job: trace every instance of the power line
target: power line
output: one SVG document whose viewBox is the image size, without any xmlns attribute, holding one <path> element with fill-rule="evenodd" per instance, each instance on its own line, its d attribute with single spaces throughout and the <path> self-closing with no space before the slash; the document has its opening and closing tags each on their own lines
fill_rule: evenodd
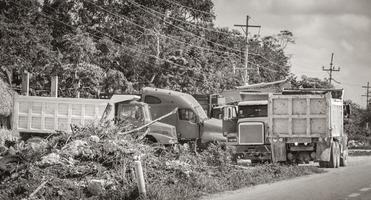
<svg viewBox="0 0 371 200">
<path fill-rule="evenodd" d="M 146 30 L 148 31 L 152 31 L 153 30 L 144 27 L 135 23 L 121 15 L 110 11 L 92 2 L 88 1 L 87 2 L 112 15 L 120 18 L 136 26 Z M 208 51 L 222 53 L 230 53 L 225 51 L 215 50 L 211 49 L 195 45 L 184 42 L 173 38 L 162 34 L 157 34 L 159 35 L 174 41 L 180 43 L 190 46 L 194 47 Z M 274 65 L 281 67 L 284 67 L 270 60 L 259 54 L 255 53 L 250 53 L 247 55 L 253 55 L 258 56 Z M 226 47 L 225 47 L 237 52 L 243 53 L 243 52 L 232 48 Z M 241 59 L 241 57 L 236 54 L 237 58 Z M 202 39 L 204 39 L 203 37 Z"/>
<path fill-rule="evenodd" d="M 209 15 L 213 17 L 214 17 L 216 16 L 212 14 L 207 12 L 192 8 L 192 7 L 185 6 L 181 4 L 177 3 L 173 1 L 168 0 L 164 0 L 167 1 L 169 3 L 180 6 L 181 7 L 187 8 L 187 9 L 191 10 L 205 14 Z"/>
<path fill-rule="evenodd" d="M 181 23 L 187 24 L 198 28 L 212 32 L 228 35 L 231 34 L 228 32 L 223 32 L 216 30 L 211 29 L 188 22 L 185 20 L 181 20 L 167 15 L 155 10 L 143 5 L 138 3 L 134 1 L 128 1 L 137 7 L 141 7 L 140 8 L 149 10 L 165 17 L 172 19 Z"/>
<path fill-rule="evenodd" d="M 120 18 L 125 20 L 130 23 L 138 27 L 148 31 L 152 32 L 152 30 L 144 27 L 133 22 L 125 17 L 121 15 L 110 11 L 100 6 L 95 4 L 95 3 L 88 1 L 87 2 L 106 12 L 112 15 Z M 210 49 L 205 47 L 201 47 L 196 45 L 190 44 L 177 39 L 171 37 L 163 34 L 157 34 L 163 37 L 174 41 L 180 43 L 185 44 L 185 45 L 194 47 L 208 51 L 223 53 L 223 54 L 228 53 L 228 52 L 217 50 Z M 237 54 L 236 56 L 238 56 Z"/>
<path fill-rule="evenodd" d="M 322 68 L 323 71 L 325 71 L 329 72 L 329 84 L 331 85 L 332 80 L 335 80 L 332 77 L 332 72 L 336 72 L 340 71 L 340 67 L 339 66 L 336 70 L 335 66 L 333 66 L 333 61 L 334 53 L 332 53 L 331 58 L 330 65 L 328 69 L 325 69 L 324 65 Z"/>
<path fill-rule="evenodd" d="M 137 52 L 140 54 L 156 58 L 163 61 L 168 62 L 175 65 L 179 67 L 183 67 L 183 66 L 166 59 L 160 58 L 150 54 L 150 55 L 147 54 L 130 47 L 121 45 L 121 47 Z M 36 13 L 50 20 L 56 21 L 70 28 L 75 29 L 78 27 L 75 27 L 57 19 L 52 18 L 40 13 L 41 12 L 38 12 Z M 107 34 L 97 30 L 92 30 L 110 38 L 114 41 L 119 42 L 120 44 L 124 43 L 123 41 Z M 17 7 L 21 7 L 26 9 L 28 8 L 24 6 L 13 2 Z M 102 38 L 98 36 L 98 35 L 90 33 L 92 35 L 98 38 Z M 133 57 L 133 56 L 124 52 L 121 52 L 131 57 Z M 144 62 L 150 65 L 152 65 L 151 64 L 145 61 L 142 62 Z M 53 7 L 47 6 L 48 7 L 54 9 Z M 43 12 L 43 13 L 47 14 L 44 12 Z M 35 9 L 34 11 L 36 11 Z"/>
<path fill-rule="evenodd" d="M 210 43 L 224 48 L 233 51 L 243 53 L 239 50 L 238 50 L 231 48 L 219 43 L 214 42 L 203 37 L 197 35 L 192 32 L 188 31 L 183 28 L 168 22 L 162 19 L 155 14 L 156 13 L 158 14 L 163 16 L 165 17 L 167 16 L 150 8 L 143 5 L 137 3 L 133 1 L 129 0 L 130 4 L 131 3 L 138 8 L 139 8 L 145 12 L 150 14 L 159 19 L 165 23 L 176 28 L 180 30 L 188 33 L 195 36 L 196 37 L 200 39 L 202 39 Z M 181 22 L 185 23 L 184 21 Z M 155 13 L 151 13 L 154 12 L 156 12 Z M 179 21 L 181 20 L 176 20 Z M 175 19 L 174 17 L 173 19 Z"/>
</svg>

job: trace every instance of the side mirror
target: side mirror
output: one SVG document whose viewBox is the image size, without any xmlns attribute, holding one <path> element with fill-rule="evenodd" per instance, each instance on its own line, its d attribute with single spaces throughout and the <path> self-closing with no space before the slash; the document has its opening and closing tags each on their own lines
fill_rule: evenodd
<svg viewBox="0 0 371 200">
<path fill-rule="evenodd" d="M 343 110 L 344 116 L 344 117 L 349 118 L 350 118 L 351 110 L 350 104 L 345 104 L 343 107 L 344 112 Z"/>
</svg>

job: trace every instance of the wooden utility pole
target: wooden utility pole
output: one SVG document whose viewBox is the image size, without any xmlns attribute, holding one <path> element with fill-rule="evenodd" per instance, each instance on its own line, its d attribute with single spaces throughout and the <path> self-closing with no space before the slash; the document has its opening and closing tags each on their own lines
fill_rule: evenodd
<svg viewBox="0 0 371 200">
<path fill-rule="evenodd" d="M 30 73 L 26 71 L 24 73 L 23 71 L 22 78 L 22 85 L 21 90 L 22 88 L 21 93 L 22 95 L 29 96 L 30 87 L 29 85 L 30 77 Z"/>
<path fill-rule="evenodd" d="M 370 103 L 370 99 L 369 101 L 370 97 L 370 91 L 371 93 L 370 89 L 371 87 L 369 83 L 370 82 L 367 82 L 367 86 L 363 86 L 361 87 L 366 89 L 366 95 L 361 95 L 366 97 L 366 110 L 369 111 Z"/>
<path fill-rule="evenodd" d="M 244 27 L 245 29 L 245 47 L 246 48 L 245 53 L 245 65 L 243 69 L 244 69 L 244 73 L 243 80 L 245 85 L 248 85 L 249 80 L 248 69 L 248 28 L 250 27 L 259 28 L 262 26 L 256 25 L 249 25 L 249 18 L 250 18 L 247 14 L 246 19 L 246 24 L 244 25 L 235 25 L 233 26 L 240 27 Z"/>
<path fill-rule="evenodd" d="M 335 66 L 333 66 L 333 61 L 334 53 L 332 53 L 331 58 L 330 67 L 327 69 L 325 69 L 324 65 L 322 68 L 323 71 L 329 71 L 329 80 L 330 86 L 332 81 L 333 80 L 332 76 L 332 72 L 336 72 L 340 71 L 340 67 L 339 66 L 336 70 Z"/>
</svg>

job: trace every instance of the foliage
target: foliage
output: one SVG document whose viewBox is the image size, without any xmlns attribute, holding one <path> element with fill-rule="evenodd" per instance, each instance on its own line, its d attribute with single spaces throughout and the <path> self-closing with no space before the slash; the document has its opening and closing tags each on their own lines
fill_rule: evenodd
<svg viewBox="0 0 371 200">
<path fill-rule="evenodd" d="M 334 88 L 334 86 L 329 84 L 329 80 L 325 78 L 324 80 L 314 77 L 310 77 L 303 75 L 300 80 L 296 79 L 298 78 L 292 75 L 291 78 L 291 84 L 293 88 L 326 88 L 324 89 Z"/>
<path fill-rule="evenodd" d="M 348 100 L 344 102 L 346 103 L 344 104 L 349 104 L 351 109 L 351 114 L 348 119 L 344 119 L 344 132 L 348 134 L 349 140 L 356 140 L 365 141 L 367 137 L 371 136 L 369 134 L 365 128 L 367 120 L 371 118 L 367 118 L 367 113 L 365 109 L 363 109 L 357 104 L 349 100 Z"/>
<path fill-rule="evenodd" d="M 28 198 L 42 182 L 46 181 L 46 185 L 40 189 L 33 198 L 38 199 L 54 199 L 58 198 L 73 199 L 135 199 L 139 197 L 135 177 L 133 176 L 134 158 L 141 157 L 146 182 L 147 194 L 147 199 L 195 199 L 205 194 L 237 189 L 242 187 L 275 181 L 292 177 L 323 172 L 315 167 L 284 166 L 273 164 L 265 164 L 250 168 L 235 166 L 231 160 L 231 151 L 222 144 L 210 144 L 208 148 L 198 153 L 193 152 L 188 144 L 180 145 L 176 148 L 167 148 L 156 145 L 147 145 L 133 135 L 118 136 L 118 132 L 127 130 L 131 124 L 124 124 L 120 127 L 112 126 L 108 123 L 97 126 L 93 125 L 76 129 L 73 135 L 62 133 L 51 136 L 45 139 L 37 138 L 32 138 L 26 141 L 16 141 L 12 144 L 2 148 L 0 162 L 0 199 L 13 199 Z"/>
<path fill-rule="evenodd" d="M 51 75 L 58 75 L 60 79 L 60 96 L 76 96 L 78 90 L 85 97 L 93 97 L 102 92 L 107 94 L 138 91 L 144 86 L 165 87 L 183 92 L 196 93 L 212 93 L 242 85 L 241 71 L 233 72 L 232 66 L 242 67 L 244 52 L 244 38 L 238 31 L 214 27 L 213 4 L 211 0 L 201 1 L 149 1 L 145 0 L 105 1 L 63 1 L 59 0 L 45 1 L 28 0 L 19 2 L 14 0 L 7 1 L 3 0 L 0 3 L 0 54 L 1 78 L 19 88 L 21 75 L 26 70 L 32 73 L 31 86 L 33 95 L 40 95 L 49 90 Z M 266 37 L 256 36 L 249 42 L 251 66 L 256 69 L 249 71 L 252 83 L 273 81 L 285 78 L 289 73 L 288 57 L 283 53 L 286 45 L 294 42 L 292 32 L 282 30 L 279 34 Z M 86 71 L 97 70 L 93 73 Z"/>
</svg>

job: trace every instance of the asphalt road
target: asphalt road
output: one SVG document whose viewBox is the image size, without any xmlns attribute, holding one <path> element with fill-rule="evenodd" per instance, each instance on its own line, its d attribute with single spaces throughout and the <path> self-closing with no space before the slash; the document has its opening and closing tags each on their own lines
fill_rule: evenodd
<svg viewBox="0 0 371 200">
<path fill-rule="evenodd" d="M 202 198 L 205 200 L 371 200 L 371 156 L 366 156 L 362 157 L 349 157 L 349 166 L 335 169 L 326 169 L 326 173 L 300 177 L 270 184 L 264 184 L 238 190 L 215 194 Z"/>
</svg>

